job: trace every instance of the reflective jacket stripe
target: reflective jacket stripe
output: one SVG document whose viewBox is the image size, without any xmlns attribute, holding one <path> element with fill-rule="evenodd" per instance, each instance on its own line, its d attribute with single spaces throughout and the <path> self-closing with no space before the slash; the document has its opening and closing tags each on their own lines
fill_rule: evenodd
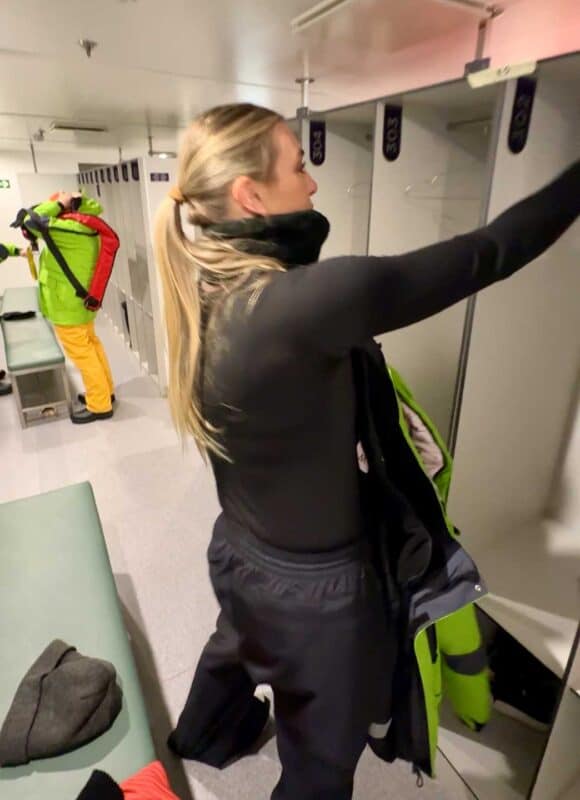
<svg viewBox="0 0 580 800">
<path fill-rule="evenodd" d="M 487 668 L 487 657 L 483 645 L 477 649 L 471 652 L 459 655 L 452 655 L 445 653 L 442 654 L 448 667 L 454 672 L 463 675 L 470 676 L 477 675 Z"/>
</svg>

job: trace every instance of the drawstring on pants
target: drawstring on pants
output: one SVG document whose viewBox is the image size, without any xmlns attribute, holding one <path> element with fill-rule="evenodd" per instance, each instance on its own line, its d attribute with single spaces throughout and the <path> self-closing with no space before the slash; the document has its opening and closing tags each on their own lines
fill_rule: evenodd
<svg viewBox="0 0 580 800">
<path fill-rule="evenodd" d="M 412 769 L 413 773 L 416 777 L 416 785 L 419 789 L 424 787 L 424 780 L 421 769 L 415 764 L 413 764 Z"/>
</svg>

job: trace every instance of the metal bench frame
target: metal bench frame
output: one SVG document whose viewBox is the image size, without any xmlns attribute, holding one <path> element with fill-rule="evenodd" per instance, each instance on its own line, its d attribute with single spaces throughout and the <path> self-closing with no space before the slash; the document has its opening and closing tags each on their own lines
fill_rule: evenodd
<svg viewBox="0 0 580 800">
<path fill-rule="evenodd" d="M 12 381 L 15 399 L 22 428 L 25 428 L 70 416 L 72 409 L 72 402 L 70 388 L 65 363 L 43 367 L 33 367 L 8 373 Z M 18 379 L 23 376 L 43 374 L 47 372 L 57 373 L 57 381 L 62 388 L 62 396 L 54 400 L 48 399 L 43 404 L 27 406 L 23 404 L 21 388 Z"/>
<path fill-rule="evenodd" d="M 56 348 L 62 357 L 55 356 L 51 363 L 45 363 L 37 366 L 29 363 L 21 369 L 11 367 L 7 349 L 8 339 L 7 335 L 10 326 L 24 324 L 17 320 L 2 320 L 7 366 L 7 372 L 12 381 L 14 396 L 22 428 L 60 419 L 72 413 L 72 398 L 65 363 L 65 358 L 59 343 L 55 336 Z M 47 373 L 55 373 L 55 380 L 50 394 L 56 393 L 56 397 L 47 396 L 42 398 L 43 402 L 39 404 L 37 397 L 34 404 L 28 405 L 22 378 L 35 375 L 41 376 Z M 10 310 L 36 310 L 38 325 L 42 319 L 43 329 L 49 335 L 54 336 L 50 323 L 41 317 L 35 288 L 6 289 L 6 293 L 13 292 L 24 293 L 28 296 L 20 309 L 18 300 L 12 302 Z M 5 295 L 0 301 L 6 311 Z"/>
</svg>

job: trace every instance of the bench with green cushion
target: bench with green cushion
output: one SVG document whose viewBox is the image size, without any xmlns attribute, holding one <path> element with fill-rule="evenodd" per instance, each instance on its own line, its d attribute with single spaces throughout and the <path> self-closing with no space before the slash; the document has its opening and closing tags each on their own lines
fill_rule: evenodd
<svg viewBox="0 0 580 800">
<path fill-rule="evenodd" d="M 64 356 L 51 327 L 39 313 L 37 291 L 35 287 L 5 289 L 1 313 L 17 311 L 36 311 L 38 316 L 28 319 L 2 322 L 7 368 L 10 373 L 17 374 L 23 371 L 40 367 L 56 366 L 64 363 Z"/>
<path fill-rule="evenodd" d="M 118 781 L 130 776 L 155 758 L 144 702 L 119 602 L 102 531 L 90 483 L 82 483 L 41 495 L 0 505 L 0 726 L 4 719 L 22 677 L 51 640 L 60 638 L 86 655 L 108 660 L 115 666 L 123 693 L 123 708 L 111 729 L 92 742 L 66 755 L 34 761 L 25 766 L 0 768 L 0 799 L 8 800 L 74 800 L 95 768 L 108 772 Z"/>
<path fill-rule="evenodd" d="M 3 294 L 2 313 L 32 311 L 36 312 L 35 318 L 12 320 L 2 320 L 2 330 L 8 371 L 13 379 L 18 410 L 23 427 L 31 423 L 66 415 L 70 412 L 70 398 L 65 369 L 65 359 L 52 327 L 39 313 L 37 287 L 7 288 Z"/>
</svg>

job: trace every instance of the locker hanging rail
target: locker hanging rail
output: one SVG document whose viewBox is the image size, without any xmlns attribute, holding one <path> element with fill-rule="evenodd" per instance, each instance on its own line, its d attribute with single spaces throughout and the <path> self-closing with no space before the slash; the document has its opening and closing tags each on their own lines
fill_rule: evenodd
<svg viewBox="0 0 580 800">
<path fill-rule="evenodd" d="M 355 190 L 359 189 L 363 187 L 370 187 L 370 181 L 360 181 L 362 182 L 357 182 L 349 185 L 346 190 L 347 194 L 354 194 Z"/>
<path fill-rule="evenodd" d="M 463 175 L 471 175 L 473 171 L 465 169 L 451 170 L 435 174 L 430 178 L 407 185 L 404 190 L 405 195 L 414 199 L 437 200 L 479 201 L 481 196 L 458 194 L 460 195 L 440 194 L 431 194 L 426 191 L 430 187 L 436 186 L 439 189 L 441 179 L 444 178 Z M 415 190 L 419 190 L 418 194 Z"/>
<path fill-rule="evenodd" d="M 463 129 L 469 127 L 488 127 L 492 122 L 492 118 L 488 116 L 479 118 L 470 119 L 447 123 L 446 128 L 449 131 L 453 131 Z"/>
</svg>

